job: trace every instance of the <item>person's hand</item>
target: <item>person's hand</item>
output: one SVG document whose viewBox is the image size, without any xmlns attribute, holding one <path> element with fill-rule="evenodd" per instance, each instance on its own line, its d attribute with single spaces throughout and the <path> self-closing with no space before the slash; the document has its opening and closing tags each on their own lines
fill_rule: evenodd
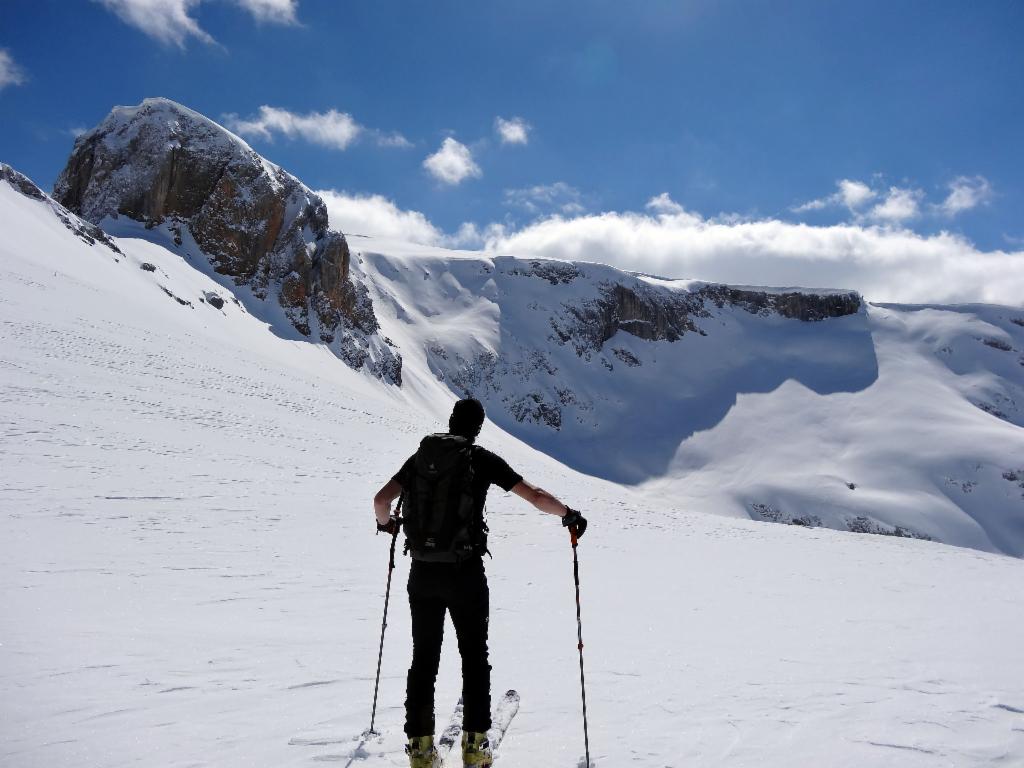
<svg viewBox="0 0 1024 768">
<path fill-rule="evenodd" d="M 393 536 L 397 535 L 400 528 L 401 522 L 396 516 L 390 516 L 386 524 L 381 524 L 378 520 L 376 527 L 378 533 L 382 532 L 387 533 Z"/>
<path fill-rule="evenodd" d="M 587 528 L 588 522 L 579 511 L 567 507 L 567 512 L 562 518 L 562 525 L 569 528 L 573 535 L 578 539 L 583 536 Z"/>
</svg>

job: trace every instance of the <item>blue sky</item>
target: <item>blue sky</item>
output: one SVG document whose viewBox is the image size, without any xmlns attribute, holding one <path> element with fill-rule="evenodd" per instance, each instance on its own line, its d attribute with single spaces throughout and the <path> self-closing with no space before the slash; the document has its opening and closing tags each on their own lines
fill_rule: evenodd
<svg viewBox="0 0 1024 768">
<path fill-rule="evenodd" d="M 496 224 L 505 240 L 553 214 L 568 219 L 608 212 L 654 217 L 686 212 L 717 223 L 766 221 L 910 233 L 927 240 L 947 231 L 970 253 L 1024 250 L 1024 3 L 1007 0 L 979 2 L 603 2 L 401 2 L 344 0 L 4 0 L 0 10 L 0 156 L 48 189 L 65 162 L 76 130 L 96 125 L 114 104 L 135 104 L 148 96 L 168 96 L 234 128 L 262 153 L 317 189 L 336 190 L 344 198 L 393 205 L 383 215 L 415 215 L 448 237 L 469 221 L 481 232 Z M 498 118 L 525 123 L 525 141 L 506 143 L 495 126 Z"/>
</svg>

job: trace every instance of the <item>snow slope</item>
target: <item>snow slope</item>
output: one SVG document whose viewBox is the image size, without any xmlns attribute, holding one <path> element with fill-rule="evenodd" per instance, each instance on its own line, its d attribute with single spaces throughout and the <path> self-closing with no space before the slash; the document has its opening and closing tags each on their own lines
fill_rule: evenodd
<svg viewBox="0 0 1024 768">
<path fill-rule="evenodd" d="M 1022 556 L 1024 545 L 1024 309 L 991 306 L 906 307 L 863 304 L 856 313 L 809 322 L 736 303 L 700 300 L 706 284 L 629 275 L 603 265 L 492 257 L 354 238 L 352 246 L 372 290 L 384 330 L 402 351 L 407 385 L 436 401 L 431 384 L 482 398 L 497 425 L 580 472 L 633 486 L 654 505 L 851 530 L 896 533 Z M 654 307 L 697 303 L 686 321 L 694 327 L 675 340 L 648 339 L 620 329 L 604 342 L 577 319 L 612 285 L 651 295 Z"/>
<path fill-rule="evenodd" d="M 368 723 L 388 542 L 373 535 L 370 497 L 426 432 L 439 426 L 451 400 L 425 360 L 408 363 L 411 381 L 400 390 L 350 370 L 325 348 L 271 332 L 272 325 L 234 303 L 232 290 L 155 241 L 119 237 L 120 252 L 81 240 L 54 216 L 53 208 L 0 182 L 0 554 L 0 764 L 14 766 L 401 765 L 403 679 L 410 652 L 402 586 L 408 563 L 399 563 L 385 650 L 378 738 L 359 741 Z M 531 478 L 587 512 L 594 524 L 580 548 L 592 752 L 598 766 L 1024 766 L 1022 560 L 924 541 L 785 526 L 703 514 L 684 498 L 649 503 L 655 485 L 623 486 L 576 472 L 489 424 L 481 439 Z M 495 688 L 517 687 L 524 702 L 499 759 L 505 766 L 576 766 L 582 753 L 570 547 L 556 522 L 497 492 L 491 499 L 492 660 Z M 987 350 L 961 345 L 975 326 L 991 334 L 1001 310 L 869 309 L 879 373 L 873 386 L 917 363 L 922 348 L 952 346 L 949 361 L 930 368 L 936 388 L 970 397 L 1000 382 L 976 363 Z M 744 395 L 716 427 L 689 439 L 725 441 L 735 413 L 757 419 L 774 399 L 812 409 L 811 389 L 788 382 L 770 393 Z M 437 686 L 441 718 L 458 696 L 457 654 L 449 638 Z M 759 451 L 788 450 L 802 433 L 781 444 L 751 446 L 745 462 L 756 469 Z M 906 438 L 890 428 L 894 457 Z M 206 298 L 214 292 L 226 300 L 218 310 Z M 976 442 L 1007 439 L 993 429 Z M 811 435 L 829 431 L 814 415 Z"/>
</svg>

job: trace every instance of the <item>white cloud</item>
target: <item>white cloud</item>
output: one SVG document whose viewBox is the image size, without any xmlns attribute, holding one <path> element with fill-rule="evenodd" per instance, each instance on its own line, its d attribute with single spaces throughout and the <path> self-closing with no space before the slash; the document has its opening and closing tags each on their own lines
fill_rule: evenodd
<svg viewBox="0 0 1024 768">
<path fill-rule="evenodd" d="M 298 24 L 297 14 L 298 0 L 235 0 L 236 4 L 250 13 L 257 21 L 284 24 Z"/>
<path fill-rule="evenodd" d="M 213 37 L 200 27 L 192 12 L 203 0 L 93 0 L 101 4 L 124 21 L 163 43 L 183 47 L 191 36 L 205 43 L 215 43 Z M 287 24 L 297 24 L 296 15 L 298 0 L 234 0 L 235 4 L 252 15 L 257 21 Z"/>
<path fill-rule="evenodd" d="M 392 201 L 378 194 L 363 195 L 328 189 L 316 191 L 327 207 L 331 227 L 351 236 L 360 235 L 451 248 L 482 247 L 486 241 L 501 237 L 505 231 L 504 225 L 493 223 L 481 228 L 470 222 L 463 223 L 454 234 L 446 233 L 436 226 L 420 211 L 401 209 Z"/>
<path fill-rule="evenodd" d="M 557 212 L 566 215 L 574 215 L 584 212 L 585 208 L 582 202 L 582 196 L 579 190 L 564 182 L 560 181 L 547 185 L 536 185 L 531 187 L 503 190 L 504 204 L 522 209 L 532 214 Z"/>
<path fill-rule="evenodd" d="M 843 179 L 837 183 L 839 188 L 838 194 L 843 204 L 851 210 L 855 210 L 875 197 L 878 194 L 870 188 L 867 184 L 855 180 Z"/>
<path fill-rule="evenodd" d="M 906 229 L 853 223 L 828 226 L 815 226 L 772 219 L 749 220 L 732 217 L 705 218 L 684 208 L 664 193 L 649 200 L 645 212 L 610 212 L 572 217 L 554 216 L 515 230 L 496 222 L 482 227 L 466 222 L 454 234 L 446 234 L 419 211 L 404 211 L 382 196 L 355 196 L 329 191 L 320 193 L 328 204 L 332 226 L 348 232 L 394 238 L 447 247 L 474 247 L 492 253 L 598 262 L 645 273 L 737 284 L 856 289 L 871 301 L 919 303 L 983 302 L 1021 306 L 1024 293 L 1024 250 L 1015 242 L 1016 251 L 981 251 L 964 237 L 944 232 L 926 237 Z"/>
<path fill-rule="evenodd" d="M 334 190 L 320 190 L 316 193 L 322 197 L 327 207 L 331 227 L 346 233 L 388 238 L 430 245 L 440 244 L 445 235 L 420 212 L 400 209 L 391 201 L 380 195 L 352 195 Z"/>
<path fill-rule="evenodd" d="M 884 201 L 875 205 L 867 214 L 871 219 L 897 224 L 915 218 L 919 215 L 919 203 L 924 193 L 920 190 L 891 186 Z"/>
<path fill-rule="evenodd" d="M 468 147 L 451 137 L 446 137 L 439 150 L 425 159 L 422 166 L 438 180 L 448 185 L 457 185 L 466 179 L 472 177 L 482 177 L 482 171 L 473 159 L 472 154 Z"/>
<path fill-rule="evenodd" d="M 213 38 L 201 28 L 190 12 L 202 0 L 96 0 L 128 24 L 134 26 L 150 36 L 165 44 L 173 44 L 183 48 L 188 37 L 195 37 L 203 42 L 214 43 Z"/>
<path fill-rule="evenodd" d="M 668 216 L 677 216 L 685 213 L 683 206 L 674 201 L 666 191 L 652 198 L 645 204 L 645 209 L 652 211 L 656 214 Z"/>
<path fill-rule="evenodd" d="M 257 136 L 266 140 L 273 140 L 275 133 L 291 138 L 299 137 L 309 142 L 344 151 L 364 130 L 351 115 L 332 109 L 326 112 L 313 112 L 306 114 L 297 114 L 284 109 L 265 105 L 260 107 L 258 117 L 244 119 L 232 114 L 224 116 L 225 124 L 232 130 L 245 136 Z"/>
<path fill-rule="evenodd" d="M 963 237 L 945 233 L 926 237 L 907 230 L 849 224 L 821 227 L 775 220 L 729 221 L 706 219 L 682 210 L 653 216 L 630 212 L 611 212 L 568 219 L 552 218 L 486 241 L 487 250 L 520 255 L 597 261 L 632 270 L 677 277 L 747 284 L 850 288 L 861 291 L 870 301 L 947 302 L 978 301 L 1019 305 L 1024 294 L 1024 252 L 980 251 Z M 652 210 L 670 211 L 669 200 L 660 196 Z"/>
<path fill-rule="evenodd" d="M 0 90 L 12 85 L 20 85 L 24 83 L 26 78 L 25 73 L 15 61 L 8 51 L 0 48 Z"/>
<path fill-rule="evenodd" d="M 993 195 L 991 183 L 981 175 L 972 177 L 960 176 L 949 183 L 948 187 L 950 191 L 947 197 L 937 208 L 947 216 L 952 217 L 960 213 L 974 208 L 990 201 Z"/>
<path fill-rule="evenodd" d="M 791 210 L 798 213 L 814 210 L 819 210 L 834 206 L 843 206 L 854 212 L 873 198 L 877 196 L 876 192 L 863 182 L 849 179 L 842 179 L 836 182 L 837 192 L 827 197 L 813 200 L 795 207 Z"/>
<path fill-rule="evenodd" d="M 500 139 L 502 144 L 520 144 L 524 145 L 528 144 L 529 138 L 529 134 L 532 128 L 522 117 L 514 117 L 507 119 L 498 116 L 495 120 L 495 129 Z"/>
<path fill-rule="evenodd" d="M 387 134 L 375 130 L 371 132 L 375 135 L 375 140 L 378 146 L 392 148 L 409 148 L 414 145 L 400 133 L 394 132 Z"/>
<path fill-rule="evenodd" d="M 872 221 L 899 224 L 918 217 L 924 212 L 951 217 L 989 202 L 994 194 L 990 182 L 981 175 L 971 177 L 959 176 L 948 183 L 949 193 L 940 204 L 924 204 L 925 193 L 920 189 L 892 186 L 883 194 L 861 181 L 846 179 L 836 181 L 837 191 L 831 195 L 795 206 L 791 210 L 798 213 L 834 207 L 846 207 L 852 215 L 853 221 Z M 865 205 L 879 197 L 883 198 L 865 211 Z"/>
</svg>

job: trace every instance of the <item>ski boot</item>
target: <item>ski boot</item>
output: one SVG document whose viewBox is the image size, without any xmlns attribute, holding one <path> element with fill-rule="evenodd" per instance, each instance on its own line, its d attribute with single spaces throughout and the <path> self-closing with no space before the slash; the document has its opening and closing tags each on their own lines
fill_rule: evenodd
<svg viewBox="0 0 1024 768">
<path fill-rule="evenodd" d="M 410 768 L 441 768 L 441 762 L 434 744 L 433 736 L 411 737 L 406 746 L 406 752 L 410 760 Z"/>
<path fill-rule="evenodd" d="M 475 768 L 491 768 L 493 761 L 490 743 L 486 734 L 477 732 L 463 732 L 462 737 L 463 765 Z"/>
</svg>

